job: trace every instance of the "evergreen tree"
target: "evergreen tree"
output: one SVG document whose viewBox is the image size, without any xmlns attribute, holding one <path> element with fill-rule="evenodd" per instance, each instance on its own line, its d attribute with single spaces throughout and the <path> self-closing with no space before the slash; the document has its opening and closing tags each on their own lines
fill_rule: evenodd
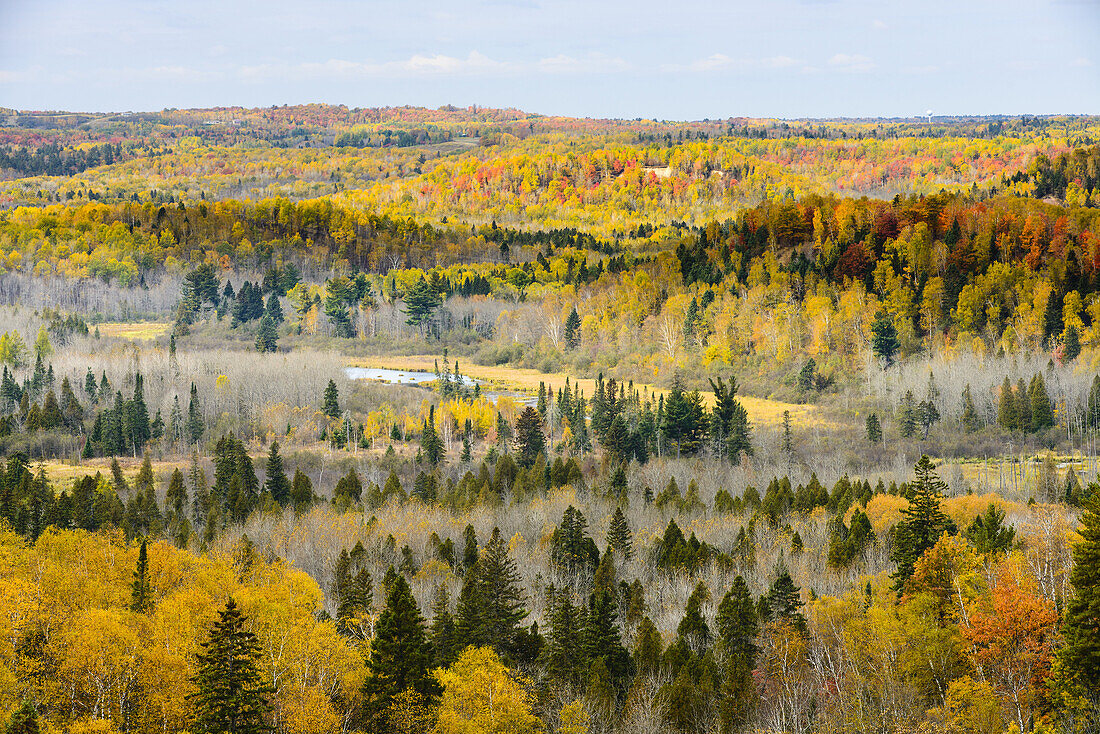
<svg viewBox="0 0 1100 734">
<path fill-rule="evenodd" d="M 584 653 L 580 622 L 577 609 L 573 604 L 568 589 L 557 590 L 551 585 L 547 591 L 550 608 L 550 622 L 547 643 L 543 652 L 543 658 L 548 678 L 554 687 L 579 684 L 581 674 L 585 667 Z"/>
<path fill-rule="evenodd" d="M 876 413 L 872 413 L 867 416 L 866 423 L 866 434 L 868 442 L 872 444 L 879 444 L 882 440 L 882 431 L 879 419 Z"/>
<path fill-rule="evenodd" d="M 892 319 L 884 311 L 880 311 L 872 325 L 872 349 L 875 355 L 883 359 L 887 368 L 891 365 L 900 346 L 896 329 Z"/>
<path fill-rule="evenodd" d="M 1011 382 L 1007 376 L 1006 376 L 1000 390 L 998 405 L 998 412 L 997 421 L 1005 430 L 1012 431 L 1018 430 L 1020 423 L 1017 411 L 1017 404 Z"/>
<path fill-rule="evenodd" d="M 1054 425 L 1054 417 L 1051 401 L 1041 372 L 1034 375 L 1028 387 L 1028 398 L 1030 406 L 1032 428 L 1037 431 L 1049 428 Z"/>
<path fill-rule="evenodd" d="M 432 659 L 431 646 L 426 637 L 425 624 L 404 575 L 397 575 L 387 592 L 385 606 L 376 623 L 375 636 L 371 644 L 368 668 L 371 674 L 363 684 L 364 710 L 371 729 L 380 732 L 387 730 L 386 711 L 395 696 L 410 688 L 425 697 L 432 697 L 438 689 L 430 674 Z"/>
<path fill-rule="evenodd" d="M 277 351 L 277 346 L 278 334 L 276 326 L 276 321 L 269 315 L 265 315 L 261 320 L 258 329 L 255 344 L 256 350 L 261 353 L 272 353 Z"/>
<path fill-rule="evenodd" d="M 594 573 L 599 563 L 599 554 L 595 544 L 587 533 L 587 521 L 583 514 L 570 505 L 565 510 L 560 524 L 551 536 L 550 558 L 554 566 L 570 576 Z"/>
<path fill-rule="evenodd" d="M 933 547 L 945 532 L 954 535 L 957 531 L 955 523 L 941 511 L 940 500 L 946 485 L 938 476 L 930 459 L 923 455 L 915 467 L 915 480 L 908 485 L 909 506 L 901 511 L 906 519 L 895 525 L 894 544 L 891 560 L 898 564 L 897 571 L 891 576 L 895 581 L 895 588 L 900 596 L 913 572 L 915 563 L 925 551 Z"/>
<path fill-rule="evenodd" d="M 764 607 L 767 619 L 773 621 L 785 620 L 791 622 L 798 631 L 805 632 L 806 628 L 806 620 L 800 610 L 803 606 L 799 587 L 795 585 L 786 566 L 781 563 L 777 571 L 776 578 L 771 585 L 764 599 Z"/>
<path fill-rule="evenodd" d="M 617 557 L 627 560 L 631 559 L 633 555 L 631 532 L 621 506 L 618 506 L 615 511 L 610 522 L 606 541 L 607 549 L 616 553 Z"/>
<path fill-rule="evenodd" d="M 634 672 L 634 664 L 629 653 L 622 645 L 617 619 L 617 610 L 612 592 L 608 589 L 599 589 L 590 595 L 584 630 L 582 635 L 584 656 L 589 662 L 602 661 L 607 673 L 611 686 L 618 692 L 624 692 L 628 683 Z"/>
<path fill-rule="evenodd" d="M 191 443 L 197 443 L 201 438 L 204 431 L 204 424 L 201 412 L 196 385 L 192 381 L 190 392 L 190 397 L 186 427 L 186 431 Z"/>
<path fill-rule="evenodd" d="M 151 436 L 151 429 L 148 411 L 144 400 L 143 389 L 143 376 L 136 372 L 133 399 L 128 405 L 130 436 L 130 441 L 135 451 L 144 446 Z"/>
<path fill-rule="evenodd" d="M 581 320 L 574 305 L 565 321 L 564 336 L 565 343 L 569 349 L 574 349 L 580 344 L 581 338 L 580 327 L 581 329 Z"/>
<path fill-rule="evenodd" d="M 147 541 L 143 539 L 140 547 L 138 559 L 131 587 L 131 600 L 130 609 L 135 612 L 144 613 L 149 610 L 152 602 L 148 568 L 147 547 Z"/>
<path fill-rule="evenodd" d="M 968 433 L 972 433 L 982 428 L 983 422 L 975 407 L 973 402 L 969 382 L 965 387 L 962 396 L 963 410 L 961 420 L 964 430 Z"/>
<path fill-rule="evenodd" d="M 266 304 L 264 314 L 267 318 L 268 316 L 274 324 L 281 324 L 284 320 L 284 315 L 278 295 L 273 292 L 269 295 Z"/>
<path fill-rule="evenodd" d="M 323 393 L 322 412 L 330 418 L 338 418 L 341 413 L 339 404 L 337 387 L 334 380 L 330 379 Z"/>
<path fill-rule="evenodd" d="M 20 707 L 13 712 L 5 728 L 5 734 L 39 734 L 41 730 L 38 721 L 37 711 L 34 705 L 28 700 L 24 700 Z"/>
<path fill-rule="evenodd" d="M 296 512 L 300 512 L 306 509 L 313 501 L 313 489 L 311 481 L 307 475 L 299 469 L 296 469 L 291 488 L 291 498 Z"/>
<path fill-rule="evenodd" d="M 918 421 L 918 413 L 914 398 L 911 390 L 907 390 L 900 405 L 898 417 L 898 423 L 902 437 L 910 438 L 915 434 Z"/>
<path fill-rule="evenodd" d="M 1074 565 L 1070 575 L 1070 582 L 1074 592 L 1065 609 L 1062 632 L 1066 645 L 1058 652 L 1058 674 L 1062 682 L 1082 693 L 1091 692 L 1093 704 L 1100 689 L 1100 493 L 1095 493 L 1085 502 L 1085 510 L 1080 517 L 1081 527 L 1078 532 L 1082 539 L 1073 548 Z"/>
<path fill-rule="evenodd" d="M 674 442 L 677 448 L 678 455 L 692 456 L 702 447 L 702 439 L 706 426 L 706 418 L 701 397 L 697 391 L 685 392 L 680 377 L 675 375 L 672 387 L 664 404 L 664 419 L 661 425 L 661 430 L 666 439 Z"/>
<path fill-rule="evenodd" d="M 1013 394 L 1016 404 L 1017 430 L 1029 432 L 1033 429 L 1033 422 L 1030 399 L 1022 378 L 1019 378 Z"/>
<path fill-rule="evenodd" d="M 416 326 L 422 334 L 426 324 L 430 324 L 436 311 L 442 303 L 442 299 L 438 291 L 422 277 L 406 291 L 403 300 L 407 318 L 406 323 L 411 326 Z"/>
<path fill-rule="evenodd" d="M 758 650 L 755 641 L 759 631 L 755 607 L 747 585 L 739 574 L 717 609 L 718 649 L 722 672 L 722 680 L 719 704 L 719 724 L 722 732 L 730 732 L 740 729 L 747 721 L 755 693 L 752 672 L 755 667 Z"/>
<path fill-rule="evenodd" d="M 265 720 L 271 709 L 268 699 L 274 692 L 263 683 L 259 667 L 260 647 L 254 634 L 243 629 L 245 620 L 231 597 L 213 627 L 207 640 L 201 643 L 202 651 L 198 655 L 198 671 L 192 680 L 197 690 L 190 697 L 194 711 L 194 731 L 203 734 L 256 734 L 273 731 Z"/>
<path fill-rule="evenodd" d="M 990 502 L 985 512 L 976 516 L 966 532 L 967 537 L 979 553 L 990 554 L 1005 552 L 1011 547 L 1015 537 L 1015 531 L 1013 527 L 1004 525 L 1005 513 L 999 510 L 995 504 Z"/>
<path fill-rule="evenodd" d="M 528 614 L 524 606 L 524 596 L 515 561 L 508 555 L 507 544 L 495 527 L 491 539 L 472 568 L 467 572 L 460 595 L 456 625 L 457 638 L 462 646 L 475 645 L 491 645 L 505 658 L 513 657 L 515 651 L 519 624 Z"/>
<path fill-rule="evenodd" d="M 429 416 L 424 422 L 421 434 L 421 447 L 424 457 L 431 466 L 436 466 L 443 461 L 445 450 L 443 442 L 436 429 L 435 420 L 435 405 L 429 408 Z"/>
<path fill-rule="evenodd" d="M 529 467 L 534 464 L 537 457 L 545 453 L 545 439 L 542 418 L 536 409 L 528 406 L 517 419 L 515 429 L 517 460 L 522 467 Z"/>
<path fill-rule="evenodd" d="M 1062 361 L 1065 363 L 1072 362 L 1081 352 L 1080 336 L 1076 327 L 1073 324 L 1066 326 L 1063 336 L 1062 349 Z"/>
<path fill-rule="evenodd" d="M 273 441 L 270 448 L 266 466 L 266 479 L 264 487 L 274 501 L 283 507 L 287 507 L 291 500 L 291 486 L 284 469 L 282 457 L 279 453 L 279 446 L 277 441 Z"/>
</svg>

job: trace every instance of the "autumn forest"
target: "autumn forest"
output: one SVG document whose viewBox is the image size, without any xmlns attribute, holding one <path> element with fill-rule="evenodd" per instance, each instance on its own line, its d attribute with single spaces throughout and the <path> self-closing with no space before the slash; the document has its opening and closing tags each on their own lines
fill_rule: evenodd
<svg viewBox="0 0 1100 734">
<path fill-rule="evenodd" d="M 473 106 L 353 108 L 318 104 L 109 114 L 0 110 L 0 722 L 9 733 L 106 734 L 168 732 L 609 734 L 613 733 L 1100 733 L 1100 117 L 1058 115 L 805 120 L 733 118 L 687 122 L 563 117 Z"/>
</svg>

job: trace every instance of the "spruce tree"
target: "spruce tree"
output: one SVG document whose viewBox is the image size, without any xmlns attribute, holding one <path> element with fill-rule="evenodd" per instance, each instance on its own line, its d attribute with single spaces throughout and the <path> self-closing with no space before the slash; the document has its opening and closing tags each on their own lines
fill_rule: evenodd
<svg viewBox="0 0 1100 734">
<path fill-rule="evenodd" d="M 591 662 L 602 660 L 609 676 L 611 685 L 619 692 L 624 692 L 629 680 L 634 675 L 634 664 L 629 654 L 622 644 L 617 621 L 617 611 L 613 593 L 606 588 L 593 592 L 590 596 L 582 639 L 584 656 Z"/>
<path fill-rule="evenodd" d="M 1076 327 L 1071 324 L 1066 327 L 1063 335 L 1062 352 L 1062 361 L 1066 363 L 1071 362 L 1079 355 L 1081 351 L 1080 336 Z"/>
<path fill-rule="evenodd" d="M 265 317 L 269 317 L 274 324 L 281 324 L 284 320 L 284 315 L 278 295 L 272 291 L 267 300 L 264 313 Z"/>
<path fill-rule="evenodd" d="M 194 712 L 194 731 L 203 734 L 257 734 L 273 730 L 265 720 L 271 709 L 268 699 L 274 692 L 263 683 L 259 667 L 260 647 L 254 634 L 243 629 L 245 620 L 231 597 L 211 629 L 209 638 L 201 644 L 202 650 L 198 655 L 198 670 L 192 680 L 197 690 L 190 697 Z"/>
<path fill-rule="evenodd" d="M 261 320 L 257 331 L 257 335 L 255 343 L 255 349 L 261 353 L 272 353 L 277 351 L 278 333 L 275 320 L 269 315 L 265 314 Z"/>
<path fill-rule="evenodd" d="M 395 696 L 410 688 L 426 698 L 436 694 L 436 685 L 430 673 L 432 661 L 431 646 L 426 637 L 425 623 L 403 575 L 397 575 L 387 592 L 385 606 L 376 623 L 375 636 L 371 644 L 368 668 L 371 674 L 363 684 L 364 711 L 373 731 L 385 731 L 387 726 L 385 718 L 386 710 Z"/>
<path fill-rule="evenodd" d="M 1092 692 L 1094 704 L 1100 687 L 1100 494 L 1094 493 L 1085 503 L 1085 511 L 1081 516 L 1080 541 L 1073 548 L 1074 565 L 1069 579 L 1074 592 L 1066 607 L 1062 629 L 1065 644 L 1058 654 L 1058 671 L 1061 681 L 1081 692 Z"/>
<path fill-rule="evenodd" d="M 270 448 L 266 466 L 266 479 L 264 487 L 274 501 L 283 507 L 289 506 L 291 499 L 291 486 L 284 469 L 282 457 L 279 453 L 279 446 L 277 441 L 273 441 Z"/>
<path fill-rule="evenodd" d="M 569 349 L 574 349 L 580 344 L 581 338 L 580 327 L 581 329 L 581 321 L 578 313 L 574 305 L 565 321 L 564 338 L 566 344 Z"/>
<path fill-rule="evenodd" d="M 1022 378 L 1019 378 L 1014 392 L 1014 396 L 1016 404 L 1017 430 L 1025 432 L 1029 432 L 1033 430 L 1033 419 L 1031 407 L 1031 403 L 1026 387 Z"/>
<path fill-rule="evenodd" d="M 1028 398 L 1030 406 L 1032 430 L 1039 431 L 1052 427 L 1054 423 L 1053 409 L 1043 376 L 1041 372 L 1034 375 L 1028 387 Z"/>
<path fill-rule="evenodd" d="M 528 406 L 516 421 L 515 434 L 517 461 L 522 467 L 530 467 L 539 455 L 544 454 L 546 449 L 542 417 L 536 409 Z"/>
<path fill-rule="evenodd" d="M 963 410 L 961 420 L 964 430 L 968 433 L 973 433 L 982 427 L 983 422 L 974 405 L 971 393 L 969 382 L 965 387 L 962 396 Z"/>
<path fill-rule="evenodd" d="M 608 550 L 613 550 L 620 559 L 629 560 L 633 555 L 631 532 L 621 506 L 617 508 L 612 517 L 609 527 L 606 541 Z"/>
<path fill-rule="evenodd" d="M 337 387 L 334 380 L 330 379 L 323 393 L 322 412 L 330 418 L 338 418 L 341 413 L 339 404 Z"/>
<path fill-rule="evenodd" d="M 39 724 L 36 707 L 28 700 L 24 700 L 20 707 L 13 712 L 5 728 L 5 734 L 39 734 L 41 730 Z"/>
<path fill-rule="evenodd" d="M 778 621 L 783 620 L 791 622 L 798 631 L 805 632 L 806 628 L 806 619 L 800 610 L 803 606 L 799 587 L 795 585 L 786 566 L 781 563 L 777 571 L 776 578 L 771 585 L 764 599 L 768 621 Z"/>
<path fill-rule="evenodd" d="M 906 438 L 911 438 L 915 434 L 918 421 L 918 413 L 914 397 L 911 390 L 907 390 L 903 398 L 899 409 L 898 422 L 899 428 L 902 436 Z"/>
<path fill-rule="evenodd" d="M 494 528 L 492 536 L 472 569 L 467 572 L 459 602 L 457 625 L 457 635 L 463 645 L 492 645 L 502 657 L 508 658 L 513 655 L 520 622 L 529 614 L 524 606 L 524 595 L 515 561 L 509 556 L 507 546 L 498 529 Z"/>
<path fill-rule="evenodd" d="M 756 640 L 759 631 L 755 608 L 747 584 L 739 574 L 718 607 L 716 621 L 718 636 L 719 657 L 722 673 L 719 706 L 719 722 L 721 731 L 726 733 L 738 730 L 746 723 L 754 697 L 754 686 L 752 675 L 758 652 Z"/>
<path fill-rule="evenodd" d="M 916 479 L 908 485 L 909 506 L 901 511 L 906 519 L 895 525 L 894 546 L 891 558 L 897 565 L 897 570 L 892 576 L 899 596 L 903 593 L 906 584 L 913 572 L 915 563 L 925 551 L 933 547 L 945 532 L 953 535 L 958 531 L 955 523 L 941 510 L 940 500 L 946 485 L 938 476 L 929 457 L 923 455 L 915 467 Z"/>
<path fill-rule="evenodd" d="M 131 610 L 138 613 L 147 612 L 151 605 L 151 592 L 148 569 L 147 546 L 147 541 L 143 539 L 140 547 L 138 559 L 131 586 Z"/>
<path fill-rule="evenodd" d="M 875 355 L 883 359 L 888 368 L 893 362 L 896 354 L 900 347 L 896 329 L 892 319 L 883 311 L 879 311 L 872 325 L 872 349 Z"/>
<path fill-rule="evenodd" d="M 880 421 L 876 413 L 871 413 L 867 416 L 866 423 L 866 434 L 868 442 L 872 444 L 879 444 L 882 440 L 882 431 Z"/>
<path fill-rule="evenodd" d="M 186 433 L 191 443 L 197 443 L 201 438 L 204 431 L 204 425 L 196 385 L 192 381 L 190 392 L 190 397 L 186 427 Z"/>
</svg>

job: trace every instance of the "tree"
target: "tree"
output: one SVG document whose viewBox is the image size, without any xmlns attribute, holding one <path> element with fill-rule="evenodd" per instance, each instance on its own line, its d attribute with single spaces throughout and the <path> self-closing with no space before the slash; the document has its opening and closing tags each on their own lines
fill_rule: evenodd
<svg viewBox="0 0 1100 734">
<path fill-rule="evenodd" d="M 798 380 L 798 386 L 801 391 L 806 392 L 815 389 L 817 384 L 816 373 L 817 366 L 816 361 L 812 358 L 808 358 L 799 373 Z"/>
<path fill-rule="evenodd" d="M 1066 363 L 1073 361 L 1081 352 L 1080 336 L 1076 327 L 1073 324 L 1066 326 L 1063 336 L 1062 349 L 1062 361 Z"/>
<path fill-rule="evenodd" d="M 334 380 L 330 379 L 323 393 L 322 412 L 330 418 L 338 418 L 341 413 L 339 405 L 337 387 Z"/>
<path fill-rule="evenodd" d="M 194 710 L 194 731 L 206 734 L 256 734 L 273 731 L 265 720 L 271 709 L 268 699 L 274 692 L 263 683 L 258 665 L 261 650 L 255 635 L 244 628 L 245 619 L 231 596 L 211 630 L 208 639 L 201 644 L 202 650 L 197 657 L 198 669 L 192 681 L 197 691 L 189 696 Z"/>
<path fill-rule="evenodd" d="M 764 608 L 768 622 L 784 621 L 789 622 L 800 632 L 806 632 L 806 619 L 800 610 L 804 605 L 802 601 L 799 587 L 795 585 L 786 566 L 781 564 L 777 570 L 777 575 L 764 598 Z"/>
<path fill-rule="evenodd" d="M 138 559 L 131 586 L 131 600 L 130 609 L 137 613 L 144 613 L 149 610 L 152 603 L 148 566 L 147 547 L 147 541 L 143 539 L 140 547 Z"/>
<path fill-rule="evenodd" d="M 1051 402 L 1042 373 L 1040 372 L 1034 375 L 1029 385 L 1027 395 L 1030 406 L 1031 422 L 1032 430 L 1039 431 L 1054 426 L 1054 416 Z"/>
<path fill-rule="evenodd" d="M 971 657 L 976 666 L 990 682 L 1015 714 L 1020 731 L 1030 731 L 1037 699 L 1043 696 L 1052 657 L 1059 618 L 1053 603 L 1020 586 L 1010 572 L 1004 571 L 992 592 L 992 613 L 975 611 L 959 630 L 971 646 Z"/>
<path fill-rule="evenodd" d="M 524 467 L 529 467 L 534 464 L 537 457 L 545 453 L 545 440 L 542 417 L 535 408 L 528 405 L 516 421 L 515 430 L 515 440 L 518 463 Z"/>
<path fill-rule="evenodd" d="M 287 507 L 291 500 L 292 488 L 284 469 L 282 457 L 279 453 L 279 446 L 277 441 L 273 441 L 270 448 L 266 466 L 266 472 L 265 489 L 270 495 L 273 500 L 283 507 Z"/>
<path fill-rule="evenodd" d="M 424 422 L 421 434 L 421 446 L 424 457 L 431 466 L 436 466 L 444 460 L 445 448 L 442 440 L 438 434 L 435 424 L 435 405 L 429 408 L 429 416 Z"/>
<path fill-rule="evenodd" d="M 5 734 L 39 734 L 40 730 L 36 707 L 28 700 L 24 700 L 20 707 L 13 712 L 9 720 L 5 729 Z"/>
<path fill-rule="evenodd" d="M 680 455 L 692 456 L 701 448 L 706 422 L 702 399 L 698 391 L 685 392 L 680 376 L 675 375 L 672 387 L 664 404 L 664 418 L 661 424 L 661 430 L 666 439 L 674 442 Z"/>
<path fill-rule="evenodd" d="M 907 390 L 899 407 L 898 422 L 901 434 L 904 438 L 910 438 L 915 434 L 919 416 L 914 397 L 911 390 Z"/>
<path fill-rule="evenodd" d="M 879 444 L 882 440 L 882 431 L 880 422 L 877 414 L 872 413 L 867 416 L 866 423 L 866 434 L 868 442 L 872 444 Z"/>
<path fill-rule="evenodd" d="M 723 732 L 729 732 L 739 729 L 747 721 L 754 696 L 752 672 L 755 667 L 758 650 L 755 640 L 759 632 L 755 608 L 747 584 L 739 574 L 718 607 L 716 621 L 718 636 L 718 649 L 723 678 L 720 691 L 719 714 L 720 727 Z"/>
<path fill-rule="evenodd" d="M 1080 516 L 1081 527 L 1078 532 L 1082 539 L 1073 547 L 1074 564 L 1070 577 L 1070 583 L 1074 592 L 1066 607 L 1062 629 L 1065 644 L 1058 654 L 1059 676 L 1064 685 L 1082 691 L 1100 691 L 1100 493 L 1095 493 L 1085 501 L 1085 512 Z"/>
<path fill-rule="evenodd" d="M 625 517 L 622 507 L 617 506 L 610 522 L 606 540 L 607 549 L 613 551 L 618 559 L 630 560 L 633 556 L 633 552 L 630 527 Z"/>
<path fill-rule="evenodd" d="M 879 311 L 872 325 L 872 349 L 875 355 L 884 360 L 885 365 L 889 367 L 893 362 L 896 354 L 900 347 L 896 328 L 892 320 L 885 311 Z"/>
<path fill-rule="evenodd" d="M 278 334 L 275 321 L 270 315 L 266 314 L 261 320 L 257 331 L 257 335 L 255 345 L 256 350 L 261 353 L 272 353 L 277 351 L 277 346 Z"/>
<path fill-rule="evenodd" d="M 1000 390 L 998 405 L 998 412 L 997 421 L 1005 430 L 1012 431 L 1019 430 L 1020 424 L 1019 416 L 1017 410 L 1017 403 L 1010 379 L 1006 376 Z"/>
<path fill-rule="evenodd" d="M 429 673 L 432 661 L 431 647 L 426 637 L 425 623 L 403 575 L 397 574 L 386 595 L 385 607 L 379 616 L 371 646 L 368 667 L 370 675 L 363 684 L 364 710 L 375 731 L 385 731 L 384 714 L 396 695 L 410 688 L 428 699 L 436 694 L 436 686 Z"/>
<path fill-rule="evenodd" d="M 431 322 L 435 312 L 442 303 L 442 299 L 438 291 L 424 278 L 420 277 L 418 281 L 412 285 L 404 295 L 404 310 L 408 317 L 406 321 L 408 325 L 417 327 L 419 331 L 423 334 L 424 325 Z"/>
<path fill-rule="evenodd" d="M 186 424 L 186 431 L 191 443 L 195 443 L 199 441 L 204 431 L 204 424 L 201 413 L 196 385 L 192 381 L 190 392 L 190 398 L 188 410 L 188 416 Z"/>
<path fill-rule="evenodd" d="M 957 531 L 955 524 L 940 508 L 940 500 L 946 485 L 938 476 L 929 457 L 923 455 L 915 467 L 915 480 L 909 484 L 909 506 L 901 511 L 905 519 L 895 526 L 894 545 L 891 560 L 897 563 L 897 570 L 892 576 L 895 582 L 895 588 L 900 596 L 913 572 L 914 565 L 924 552 L 933 547 L 945 532 L 954 535 Z"/>
<path fill-rule="evenodd" d="M 574 349 L 580 344 L 581 338 L 581 321 L 578 313 L 574 305 L 565 321 L 564 336 L 565 343 L 569 349 Z"/>
<path fill-rule="evenodd" d="M 491 645 L 503 656 L 512 656 L 515 651 L 519 624 L 529 614 L 524 607 L 524 596 L 515 560 L 509 556 L 507 546 L 498 529 L 494 528 L 493 535 L 472 567 L 467 571 L 459 598 L 456 623 L 456 634 L 459 645 Z"/>
<path fill-rule="evenodd" d="M 48 360 L 54 351 L 53 347 L 50 342 L 48 331 L 45 325 L 39 328 L 34 345 L 34 352 L 37 359 Z"/>
<path fill-rule="evenodd" d="M 981 515 L 977 515 L 965 534 L 979 554 L 993 554 L 1005 552 L 1010 548 L 1015 537 L 1015 529 L 1011 526 L 1004 526 L 1005 513 L 999 510 L 994 503 L 990 502 L 985 512 Z"/>
<path fill-rule="evenodd" d="M 968 433 L 973 433 L 982 427 L 983 423 L 982 419 L 975 408 L 972 397 L 969 382 L 965 387 L 962 394 L 963 410 L 961 420 L 964 430 Z"/>
<path fill-rule="evenodd" d="M 506 668 L 491 648 L 470 647 L 463 652 L 451 667 L 435 671 L 435 676 L 443 690 L 438 710 L 438 722 L 434 730 L 435 734 L 473 734 L 477 732 L 508 734 L 535 734 L 542 731 L 542 722 L 531 712 L 536 700 L 529 690 L 530 682 L 522 676 Z"/>
<path fill-rule="evenodd" d="M 269 296 L 267 300 L 264 313 L 268 317 L 276 324 L 282 324 L 285 318 L 278 295 L 273 291 Z"/>
</svg>

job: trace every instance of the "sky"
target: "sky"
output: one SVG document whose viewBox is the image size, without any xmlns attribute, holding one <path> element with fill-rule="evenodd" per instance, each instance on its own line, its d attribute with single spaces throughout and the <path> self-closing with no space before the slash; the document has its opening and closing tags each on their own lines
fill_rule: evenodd
<svg viewBox="0 0 1100 734">
<path fill-rule="evenodd" d="M 116 111 L 241 105 L 249 107 L 316 102 L 362 107 L 409 105 L 512 107 L 550 115 L 681 120 L 745 116 L 782 118 L 986 114 L 1100 113 L 1100 0 L 631 0 L 191 0 L 0 0 L 0 106 L 39 110 Z"/>
</svg>

